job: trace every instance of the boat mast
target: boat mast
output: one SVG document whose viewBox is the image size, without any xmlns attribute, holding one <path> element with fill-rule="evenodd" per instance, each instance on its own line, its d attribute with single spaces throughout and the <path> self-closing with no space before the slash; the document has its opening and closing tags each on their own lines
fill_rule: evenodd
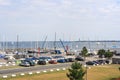
<svg viewBox="0 0 120 80">
<path fill-rule="evenodd" d="M 88 39 L 88 44 L 90 53 L 91 51 L 91 43 L 89 37 Z"/>
<path fill-rule="evenodd" d="M 47 39 L 47 36 L 46 36 L 44 41 L 43 42 L 42 48 L 43 50 Z"/>
<path fill-rule="evenodd" d="M 19 41 L 19 35 L 17 35 L 17 46 L 16 44 L 17 51 L 18 53 L 18 49 L 19 43 L 18 44 Z"/>
<path fill-rule="evenodd" d="M 55 33 L 55 37 L 54 46 L 54 50 L 56 50 L 56 31 Z"/>
<path fill-rule="evenodd" d="M 5 49 L 5 36 L 3 34 L 3 39 L 2 43 L 3 41 L 3 47 L 2 45 L 3 48 L 2 49 L 4 53 Z"/>
<path fill-rule="evenodd" d="M 2 43 L 1 38 L 1 34 L 0 36 L 0 50 L 2 50 L 2 44 L 1 46 Z"/>
</svg>

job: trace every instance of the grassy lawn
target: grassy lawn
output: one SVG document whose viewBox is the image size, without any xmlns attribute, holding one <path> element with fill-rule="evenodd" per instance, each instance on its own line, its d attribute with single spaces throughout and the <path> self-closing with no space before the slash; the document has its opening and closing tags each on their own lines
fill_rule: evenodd
<svg viewBox="0 0 120 80">
<path fill-rule="evenodd" d="M 99 66 L 91 67 L 91 69 L 88 69 L 88 80 L 111 80 L 111 78 L 113 78 L 120 77 L 120 70 L 119 72 L 118 68 L 120 65 L 102 65 L 104 66 Z M 22 76 L 17 76 L 16 78 L 2 79 L 0 79 L 1 80 L 70 80 L 66 77 L 67 69 L 66 71 L 62 71 L 56 72 L 58 71 L 54 72 L 42 73 L 39 74 L 27 75 L 20 77 Z"/>
<path fill-rule="evenodd" d="M 88 80 L 110 80 L 112 78 L 120 77 L 120 70 L 119 72 L 118 68 L 120 65 L 106 65 L 102 66 L 92 67 L 92 68 L 88 70 Z"/>
</svg>

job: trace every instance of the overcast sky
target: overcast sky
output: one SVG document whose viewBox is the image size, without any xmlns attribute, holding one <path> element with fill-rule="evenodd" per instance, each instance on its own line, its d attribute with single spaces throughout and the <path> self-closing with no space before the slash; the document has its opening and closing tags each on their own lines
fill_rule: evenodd
<svg viewBox="0 0 120 80">
<path fill-rule="evenodd" d="M 120 0 L 0 0 L 0 41 L 5 41 L 3 40 L 12 41 L 16 41 L 16 37 L 18 34 L 21 41 L 44 40 L 47 35 L 47 40 L 55 40 L 55 31 L 57 35 L 57 40 L 61 39 L 68 40 L 95 40 L 120 40 Z"/>
</svg>

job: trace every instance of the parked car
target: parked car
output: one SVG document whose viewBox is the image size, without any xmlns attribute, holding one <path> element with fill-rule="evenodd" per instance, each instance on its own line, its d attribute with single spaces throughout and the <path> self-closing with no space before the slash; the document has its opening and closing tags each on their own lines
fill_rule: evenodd
<svg viewBox="0 0 120 80">
<path fill-rule="evenodd" d="M 109 60 L 105 60 L 105 61 L 108 65 L 110 62 Z"/>
<path fill-rule="evenodd" d="M 26 58 L 27 61 L 27 59 L 30 60 L 38 60 L 38 58 L 34 57 L 29 57 L 31 58 Z"/>
<path fill-rule="evenodd" d="M 120 56 L 120 53 L 115 53 L 116 56 Z"/>
<path fill-rule="evenodd" d="M 76 60 L 73 58 L 67 58 L 68 62 L 74 62 Z"/>
<path fill-rule="evenodd" d="M 57 61 L 55 60 L 50 60 L 49 63 L 52 64 L 57 64 Z"/>
<path fill-rule="evenodd" d="M 101 64 L 107 64 L 105 63 L 109 64 L 109 60 L 96 60 Z"/>
<path fill-rule="evenodd" d="M 57 60 L 61 59 L 65 59 L 65 57 L 61 56 L 52 56 L 52 58 Z"/>
<path fill-rule="evenodd" d="M 30 64 L 30 66 L 35 66 L 35 62 L 32 60 L 24 60 Z"/>
<path fill-rule="evenodd" d="M 29 62 L 22 60 L 24 61 L 20 61 L 22 62 L 18 65 L 28 67 L 30 66 Z"/>
<path fill-rule="evenodd" d="M 88 53 L 88 56 L 92 57 L 96 55 L 93 53 Z"/>
<path fill-rule="evenodd" d="M 51 57 L 43 56 L 44 57 L 39 57 L 38 60 L 41 61 L 46 61 L 47 64 L 51 59 L 52 61 L 52 58 Z"/>
<path fill-rule="evenodd" d="M 75 60 L 80 61 L 84 61 L 84 60 L 81 56 L 77 56 L 75 59 Z"/>
<path fill-rule="evenodd" d="M 38 63 L 40 65 L 46 65 L 46 61 L 42 60 L 39 60 Z"/>
<path fill-rule="evenodd" d="M 25 60 L 31 60 L 36 63 L 38 60 L 39 59 L 35 57 L 31 57 L 29 58 L 25 58 Z"/>
<path fill-rule="evenodd" d="M 96 65 L 98 64 L 92 61 L 89 61 L 85 63 L 88 65 Z"/>
<path fill-rule="evenodd" d="M 98 61 L 92 61 L 95 63 L 99 65 L 102 64 Z"/>
<path fill-rule="evenodd" d="M 67 62 L 67 58 L 66 60 L 65 57 L 61 56 L 53 56 L 51 57 L 59 63 L 63 63 Z"/>
<path fill-rule="evenodd" d="M 60 63 L 65 63 L 66 62 L 65 59 L 60 59 L 56 61 Z"/>
</svg>

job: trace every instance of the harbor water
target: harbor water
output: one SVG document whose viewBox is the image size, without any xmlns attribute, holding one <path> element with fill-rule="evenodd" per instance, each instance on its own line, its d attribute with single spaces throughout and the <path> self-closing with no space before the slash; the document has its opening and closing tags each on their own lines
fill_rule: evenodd
<svg viewBox="0 0 120 80">
<path fill-rule="evenodd" d="M 9 49 L 24 48 L 36 48 L 40 47 L 41 48 L 52 49 L 56 47 L 56 50 L 58 47 L 58 49 L 66 47 L 66 46 L 70 49 L 79 50 L 77 49 L 81 50 L 84 46 L 91 50 L 102 49 L 113 49 L 120 48 L 120 41 L 61 41 L 63 42 L 59 41 L 45 41 L 47 42 L 43 41 L 26 41 L 14 42 L 10 41 L 12 42 L 0 42 L 0 49 Z"/>
</svg>

